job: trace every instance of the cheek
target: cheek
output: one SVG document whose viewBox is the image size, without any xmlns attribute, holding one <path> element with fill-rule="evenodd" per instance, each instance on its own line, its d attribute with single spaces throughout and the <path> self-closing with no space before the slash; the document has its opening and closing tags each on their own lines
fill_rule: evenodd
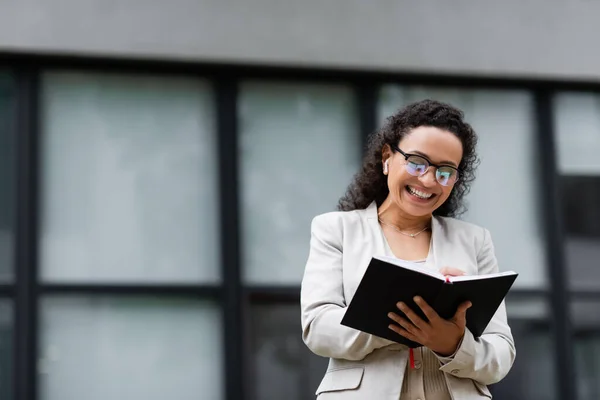
<svg viewBox="0 0 600 400">
<path fill-rule="evenodd" d="M 443 202 L 449 197 L 452 192 L 453 188 L 454 187 L 443 187 L 442 192 L 440 196 L 440 201 Z"/>
<path fill-rule="evenodd" d="M 408 179 L 413 177 L 405 171 L 401 170 L 402 171 L 396 171 L 388 175 L 388 187 L 391 193 L 398 193 L 399 189 L 401 189 L 405 186 Z"/>
</svg>

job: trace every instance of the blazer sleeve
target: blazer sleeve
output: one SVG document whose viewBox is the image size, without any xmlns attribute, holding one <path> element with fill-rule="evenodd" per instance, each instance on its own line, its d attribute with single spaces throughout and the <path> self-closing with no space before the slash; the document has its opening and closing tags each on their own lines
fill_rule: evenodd
<svg viewBox="0 0 600 400">
<path fill-rule="evenodd" d="M 314 218 L 311 225 L 310 249 L 301 286 L 301 316 L 303 341 L 312 352 L 320 356 L 334 358 L 352 360 L 361 360 L 376 349 L 395 343 L 342 325 L 341 322 L 347 306 L 343 290 L 343 274 L 342 223 L 341 218 L 335 213 L 321 215 Z"/>
<path fill-rule="evenodd" d="M 481 337 L 475 339 L 472 333 L 467 329 L 460 345 L 455 354 L 450 358 L 439 357 L 443 365 L 440 369 L 445 372 L 460 378 L 469 378 L 485 385 L 497 383 L 507 375 L 514 362 L 516 354 L 514 342 L 507 319 L 504 300 Z M 489 231 L 484 229 L 483 244 L 478 254 L 477 259 L 479 274 L 495 273 L 499 271 L 492 241 Z"/>
</svg>

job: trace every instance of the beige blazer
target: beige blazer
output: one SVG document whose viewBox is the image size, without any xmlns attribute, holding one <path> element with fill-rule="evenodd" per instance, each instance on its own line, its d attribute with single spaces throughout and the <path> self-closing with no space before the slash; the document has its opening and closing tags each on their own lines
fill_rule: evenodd
<svg viewBox="0 0 600 400">
<path fill-rule="evenodd" d="M 406 346 L 343 326 L 340 322 L 372 256 L 385 254 L 389 247 L 378 222 L 376 204 L 372 203 L 367 209 L 347 212 L 332 212 L 317 216 L 312 220 L 310 250 L 301 287 L 301 318 L 304 342 L 314 354 L 329 358 L 329 367 L 316 393 L 319 400 L 343 400 L 360 399 L 399 400 L 409 352 Z M 467 330 L 459 348 L 451 360 L 440 360 L 452 398 L 456 400 L 492 398 L 486 385 L 498 382 L 507 375 L 515 359 L 515 346 L 507 320 L 504 302 L 482 335 L 478 340 Z M 438 267 L 449 266 L 459 268 L 472 275 L 498 272 L 498 267 L 490 234 L 486 229 L 452 218 L 434 217 L 432 223 L 432 244 L 427 260 L 428 265 Z"/>
</svg>

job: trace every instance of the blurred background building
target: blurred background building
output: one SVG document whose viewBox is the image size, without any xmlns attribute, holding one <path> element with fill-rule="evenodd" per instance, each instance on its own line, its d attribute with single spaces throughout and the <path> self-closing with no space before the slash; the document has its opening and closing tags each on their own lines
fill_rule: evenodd
<svg viewBox="0 0 600 400">
<path fill-rule="evenodd" d="M 600 2 L 588 0 L 469 1 L 313 0 L 295 1 L 171 0 L 2 0 L 0 8 L 0 400 L 311 400 L 327 363 L 310 353 L 301 342 L 299 287 L 308 251 L 311 217 L 333 209 L 360 164 L 364 140 L 390 114 L 408 102 L 428 97 L 450 102 L 462 108 L 480 135 L 481 166 L 464 219 L 486 226 L 492 231 L 501 268 L 521 273 L 506 303 L 517 346 L 517 361 L 508 378 L 491 388 L 496 400 L 600 400 L 600 54 L 598 50 Z"/>
</svg>

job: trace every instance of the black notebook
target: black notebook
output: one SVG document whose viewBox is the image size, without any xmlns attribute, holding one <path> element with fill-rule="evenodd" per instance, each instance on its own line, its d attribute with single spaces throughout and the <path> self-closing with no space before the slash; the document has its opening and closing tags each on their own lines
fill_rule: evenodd
<svg viewBox="0 0 600 400">
<path fill-rule="evenodd" d="M 395 305 L 401 300 L 422 318 L 426 320 L 425 315 L 413 300 L 414 296 L 421 296 L 442 318 L 449 319 L 454 315 L 459 305 L 465 301 L 471 301 L 472 305 L 466 312 L 467 327 L 476 338 L 482 334 L 516 279 L 518 274 L 512 271 L 486 275 L 451 277 L 447 280 L 441 273 L 393 258 L 382 256 L 373 257 L 349 305 L 341 322 L 343 325 L 415 348 L 422 345 L 407 339 L 387 327 L 393 322 L 388 316 L 388 312 L 394 312 L 401 316 L 406 317 Z"/>
</svg>

